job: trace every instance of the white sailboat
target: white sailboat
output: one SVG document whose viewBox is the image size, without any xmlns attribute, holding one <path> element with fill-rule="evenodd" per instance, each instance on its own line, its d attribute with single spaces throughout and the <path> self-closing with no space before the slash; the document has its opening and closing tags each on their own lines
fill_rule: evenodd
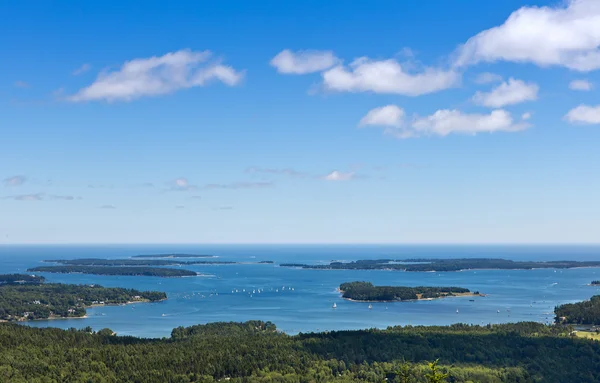
<svg viewBox="0 0 600 383">
<path fill-rule="evenodd" d="M 373 308 L 372 305 L 373 304 L 369 304 L 368 308 L 371 310 Z"/>
<path fill-rule="evenodd" d="M 337 308 L 336 302 L 335 304 L 334 302 L 332 308 L 335 309 Z"/>
</svg>

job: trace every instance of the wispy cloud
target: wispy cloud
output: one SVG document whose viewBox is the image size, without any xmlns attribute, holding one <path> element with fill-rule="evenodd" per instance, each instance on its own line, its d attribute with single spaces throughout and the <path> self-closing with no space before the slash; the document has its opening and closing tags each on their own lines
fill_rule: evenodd
<svg viewBox="0 0 600 383">
<path fill-rule="evenodd" d="M 262 182 L 239 182 L 224 184 L 207 184 L 202 187 L 208 189 L 251 189 L 268 188 L 273 186 L 274 184 L 268 181 Z"/>
<path fill-rule="evenodd" d="M 56 200 L 60 200 L 71 201 L 79 199 L 83 199 L 81 197 L 77 197 L 70 195 L 51 195 L 50 194 L 49 199 Z"/>
<path fill-rule="evenodd" d="M 2 180 L 2 184 L 9 187 L 14 186 L 20 186 L 27 182 L 27 177 L 26 177 L 22 175 L 16 175 L 4 179 Z"/>
<path fill-rule="evenodd" d="M 295 170 L 291 168 L 269 168 L 253 167 L 249 167 L 244 171 L 247 173 L 259 173 L 277 175 L 284 175 L 292 177 L 303 177 L 307 176 L 307 173 Z"/>
<path fill-rule="evenodd" d="M 569 89 L 573 90 L 582 91 L 589 91 L 593 89 L 593 85 L 590 81 L 586 80 L 574 80 L 569 83 Z"/>
<path fill-rule="evenodd" d="M 278 72 L 284 74 L 304 74 L 322 71 L 336 65 L 340 60 L 330 51 L 321 51 L 309 50 L 293 52 L 286 49 L 279 53 L 271 60 L 270 64 L 277 69 Z"/>
<path fill-rule="evenodd" d="M 183 205 L 178 205 L 174 207 L 177 209 L 185 209 L 185 206 Z"/>
<path fill-rule="evenodd" d="M 512 105 L 528 101 L 532 101 L 537 99 L 539 88 L 538 84 L 530 83 L 526 83 L 521 80 L 511 78 L 506 83 L 505 81 L 489 92 L 477 92 L 473 97 L 473 101 L 477 104 L 492 108 L 500 108 L 505 106 Z"/>
<path fill-rule="evenodd" d="M 219 207 L 214 207 L 213 210 L 222 210 L 220 211 L 229 210 L 233 210 L 233 207 L 231 206 L 221 206 Z"/>
<path fill-rule="evenodd" d="M 100 209 L 116 209 L 116 206 L 110 204 L 107 204 L 99 206 Z"/>
<path fill-rule="evenodd" d="M 198 199 L 202 199 L 202 196 L 198 195 L 193 195 L 195 196 L 191 196 L 190 198 L 200 200 Z"/>
<path fill-rule="evenodd" d="M 486 84 L 500 82 L 504 79 L 503 78 L 502 76 L 498 74 L 487 72 L 482 72 L 484 73 L 479 73 L 475 78 L 475 83 L 480 84 Z"/>
<path fill-rule="evenodd" d="M 14 86 L 18 88 L 29 88 L 30 86 L 30 84 L 24 81 L 22 81 L 18 80 L 20 81 L 15 81 Z"/>
<path fill-rule="evenodd" d="M 360 127 L 371 126 L 381 126 L 396 127 L 402 125 L 404 120 L 404 110 L 399 107 L 395 105 L 389 105 L 381 107 L 375 108 L 371 110 L 360 120 L 359 125 Z"/>
<path fill-rule="evenodd" d="M 85 63 L 71 73 L 75 76 L 76 76 L 80 75 L 90 70 L 91 69 L 91 65 L 87 63 Z"/>
<path fill-rule="evenodd" d="M 212 54 L 208 51 L 197 52 L 186 49 L 169 53 L 162 56 L 135 59 L 124 63 L 119 70 L 101 72 L 93 83 L 66 99 L 75 102 L 104 100 L 109 102 L 118 101 L 131 101 L 142 97 L 162 95 L 172 93 L 182 89 L 204 86 L 214 80 L 219 81 L 229 86 L 235 86 L 242 81 L 244 73 L 222 64 L 218 60 L 211 60 Z"/>
<path fill-rule="evenodd" d="M 44 194 L 42 193 L 38 193 L 34 194 L 23 194 L 19 195 L 7 196 L 3 197 L 3 199 L 10 199 L 18 201 L 40 201 L 44 199 Z"/>
<path fill-rule="evenodd" d="M 168 190 L 173 191 L 193 191 L 197 189 L 197 186 L 190 183 L 188 179 L 184 177 L 179 177 L 181 178 L 177 178 L 172 181 L 168 183 Z"/>
<path fill-rule="evenodd" d="M 321 179 L 328 181 L 346 181 L 351 180 L 355 178 L 355 172 L 343 172 L 336 170 L 335 170 L 330 173 L 321 177 Z"/>
</svg>

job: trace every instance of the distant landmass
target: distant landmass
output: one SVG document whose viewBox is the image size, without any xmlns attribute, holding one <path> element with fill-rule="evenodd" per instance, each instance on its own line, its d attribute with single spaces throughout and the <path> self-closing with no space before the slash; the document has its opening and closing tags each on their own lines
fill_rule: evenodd
<svg viewBox="0 0 600 383">
<path fill-rule="evenodd" d="M 97 285 L 82 285 L 31 283 L 29 284 L 6 284 L 0 285 L 0 321 L 19 321 L 39 319 L 49 319 L 82 317 L 86 315 L 86 307 L 97 305 L 113 305 L 140 302 L 153 302 L 167 299 L 166 293 L 151 291 L 139 291 L 134 289 L 116 288 L 107 288 Z M 0 280 L 12 279 L 13 275 L 0 275 Z M 21 275 L 20 280 L 25 280 L 28 275 Z"/>
<path fill-rule="evenodd" d="M 591 282 L 590 285 L 595 286 L 600 286 L 600 280 L 595 280 Z"/>
<path fill-rule="evenodd" d="M 595 295 L 589 300 L 570 304 L 566 304 L 555 307 L 556 321 L 560 323 L 590 325 L 600 325 L 600 295 Z"/>
<path fill-rule="evenodd" d="M 170 254 L 162 254 L 140 255 L 136 255 L 131 258 L 213 258 L 217 256 L 211 255 L 204 255 L 188 254 L 172 253 Z"/>
<path fill-rule="evenodd" d="M 469 289 L 458 287 L 432 287 L 420 286 L 416 287 L 394 286 L 375 286 L 369 282 L 348 282 L 340 285 L 339 290 L 342 294 L 343 298 L 355 301 L 384 302 L 420 300 L 428 300 L 454 296 L 475 296 L 482 295 L 478 292 L 472 293 Z"/>
<path fill-rule="evenodd" d="M 59 263 L 64 265 L 85 266 L 163 266 L 194 265 L 200 265 L 205 264 L 209 265 L 232 264 L 239 263 L 232 261 L 184 261 L 161 259 L 110 259 L 88 258 L 84 258 L 82 259 L 66 259 L 46 260 L 43 262 L 54 263 Z"/>
<path fill-rule="evenodd" d="M 43 276 L 38 276 L 25 274 L 4 274 L 0 276 L 0 285 L 7 284 L 15 284 L 19 285 L 26 284 L 37 284 L 42 283 L 46 280 Z"/>
<path fill-rule="evenodd" d="M 176 277 L 197 276 L 198 274 L 193 271 L 183 269 L 146 267 L 136 267 L 132 266 L 124 267 L 98 266 L 80 266 L 65 265 L 61 266 L 42 266 L 28 269 L 29 272 L 69 273 L 77 273 L 103 275 L 141 276 L 164 277 Z"/>
<path fill-rule="evenodd" d="M 600 267 L 600 261 L 587 261 L 583 262 L 575 261 L 548 261 L 544 262 L 528 261 L 514 261 L 505 259 L 487 258 L 470 258 L 448 259 L 423 258 L 419 259 L 395 259 L 360 260 L 349 262 L 343 262 L 335 261 L 331 262 L 327 265 L 316 265 L 293 263 L 283 263 L 279 266 L 286 267 L 297 267 L 309 269 L 380 270 L 395 270 L 415 272 L 436 272 L 459 271 L 473 269 L 521 269 L 552 268 L 561 269 L 581 267 Z"/>
</svg>

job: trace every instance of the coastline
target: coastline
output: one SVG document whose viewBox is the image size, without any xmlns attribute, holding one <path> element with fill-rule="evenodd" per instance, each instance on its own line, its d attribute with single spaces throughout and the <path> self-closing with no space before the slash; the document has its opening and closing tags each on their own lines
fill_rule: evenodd
<svg viewBox="0 0 600 383">
<path fill-rule="evenodd" d="M 451 295 L 447 295 L 434 298 L 422 298 L 418 296 L 422 294 L 417 294 L 418 298 L 417 299 L 403 300 L 359 300 L 345 297 L 341 296 L 341 298 L 347 301 L 362 303 L 385 303 L 406 302 L 431 301 L 446 298 L 472 297 L 478 296 L 481 297 L 486 297 L 487 295 L 481 293 L 477 294 L 469 292 L 470 293 L 454 293 Z M 336 291 L 341 294 L 345 292 L 336 287 Z"/>
</svg>

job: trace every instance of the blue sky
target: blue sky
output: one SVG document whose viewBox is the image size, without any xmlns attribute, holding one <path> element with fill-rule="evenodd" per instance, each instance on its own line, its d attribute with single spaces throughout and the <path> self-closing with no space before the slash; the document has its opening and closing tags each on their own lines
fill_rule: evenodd
<svg viewBox="0 0 600 383">
<path fill-rule="evenodd" d="M 600 2 L 596 0 L 465 2 L 234 1 L 202 2 L 107 1 L 86 3 L 21 1 L 0 3 L 0 43 L 4 58 L 0 64 L 0 243 L 597 243 L 600 232 L 600 74 Z"/>
</svg>

